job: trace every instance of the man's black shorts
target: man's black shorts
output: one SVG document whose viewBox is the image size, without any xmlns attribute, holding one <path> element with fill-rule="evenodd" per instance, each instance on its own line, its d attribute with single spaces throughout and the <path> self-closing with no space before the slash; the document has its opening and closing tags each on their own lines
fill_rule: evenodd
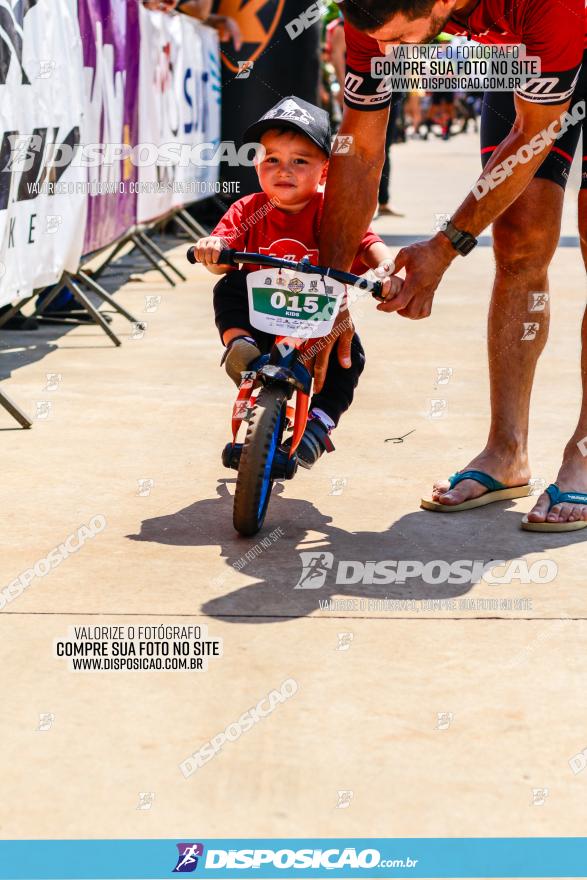
<svg viewBox="0 0 587 880">
<path fill-rule="evenodd" d="M 550 180 L 565 188 L 580 135 L 582 131 L 582 177 L 581 188 L 587 188 L 587 121 L 584 117 L 582 122 L 569 126 L 564 134 L 555 141 L 548 155 L 535 174 L 536 178 Z M 488 162 L 497 146 L 507 137 L 516 118 L 513 92 L 487 92 L 484 97 L 481 121 L 481 156 L 483 167 Z M 579 103 L 587 101 L 587 53 L 586 51 L 568 112 L 572 113 L 573 108 Z"/>
</svg>

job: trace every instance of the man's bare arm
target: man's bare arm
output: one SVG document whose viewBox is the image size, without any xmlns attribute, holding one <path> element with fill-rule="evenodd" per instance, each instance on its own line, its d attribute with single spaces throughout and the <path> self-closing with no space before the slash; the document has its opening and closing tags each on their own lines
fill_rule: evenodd
<svg viewBox="0 0 587 880">
<path fill-rule="evenodd" d="M 554 135 L 560 130 L 559 118 L 569 105 L 539 105 L 515 97 L 516 120 L 509 134 L 494 152 L 478 181 L 486 180 L 493 169 L 511 163 L 511 174 L 477 199 L 473 190 L 454 213 L 452 219 L 457 228 L 475 235 L 479 234 L 517 199 L 526 188 L 550 151 L 550 146 L 541 149 L 526 162 L 519 162 L 515 157 L 519 149 L 529 144 L 534 137 L 550 129 Z M 438 233 L 432 239 L 403 248 L 395 258 L 396 270 L 406 268 L 406 278 L 399 294 L 392 294 L 388 300 L 376 307 L 382 311 L 396 311 L 403 316 L 415 319 L 427 317 L 431 312 L 434 293 L 444 273 L 457 254 L 445 235 Z"/>
<path fill-rule="evenodd" d="M 511 176 L 507 176 L 504 181 L 479 198 L 471 192 L 453 215 L 453 221 L 457 227 L 478 235 L 523 192 L 550 151 L 550 146 L 546 145 L 526 163 L 517 162 L 513 167 Z M 569 103 L 561 105 L 546 105 L 534 104 L 515 96 L 516 120 L 509 134 L 493 153 L 491 158 L 485 167 L 480 179 L 487 178 L 495 167 L 503 164 L 507 157 L 514 157 L 519 149 L 530 142 L 533 137 L 547 130 L 552 124 L 552 135 L 556 135 L 560 130 L 559 119 L 562 113 L 568 109 Z"/>
<path fill-rule="evenodd" d="M 320 231 L 320 264 L 348 271 L 371 220 L 377 203 L 377 194 L 384 157 L 384 147 L 389 108 L 371 112 L 358 111 L 345 106 L 338 135 L 352 138 L 348 153 L 334 150 L 330 159 L 325 194 L 325 202 Z M 336 345 L 339 363 L 347 369 L 351 364 L 351 345 L 354 329 L 348 308 L 343 307 L 338 315 L 333 328 L 314 364 L 314 388 L 317 393 L 323 386 L 332 350 Z"/>
<path fill-rule="evenodd" d="M 330 160 L 325 192 L 325 202 L 320 229 L 320 264 L 348 271 L 373 216 L 377 202 L 377 196 L 384 155 L 385 137 L 389 108 L 375 111 L 358 111 L 345 106 L 338 136 L 351 136 L 350 152 L 336 152 L 336 144 Z M 348 310 L 344 307 L 338 315 L 332 331 L 314 364 L 314 386 L 316 393 L 322 388 L 332 350 L 336 344 L 339 362 L 345 369 L 351 365 L 350 350 L 354 329 Z"/>
<path fill-rule="evenodd" d="M 376 111 L 359 111 L 345 106 L 338 136 L 350 136 L 352 140 L 348 153 L 336 152 L 336 145 L 330 160 L 326 184 L 324 209 L 320 234 L 320 263 L 344 270 L 349 269 L 365 233 L 373 217 L 377 203 L 377 195 L 384 158 L 384 148 L 389 108 Z"/>
<path fill-rule="evenodd" d="M 331 40 L 331 59 L 336 75 L 340 90 L 338 96 L 338 100 L 343 108 L 345 69 L 346 45 L 343 27 L 339 26 L 334 30 Z"/>
</svg>

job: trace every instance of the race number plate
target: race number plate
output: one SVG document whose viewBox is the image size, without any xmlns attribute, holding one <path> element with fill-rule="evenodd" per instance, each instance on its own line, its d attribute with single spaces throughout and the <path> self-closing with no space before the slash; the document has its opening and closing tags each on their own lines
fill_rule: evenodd
<svg viewBox="0 0 587 880">
<path fill-rule="evenodd" d="M 296 273 L 284 270 L 261 270 L 247 274 L 250 321 L 253 327 L 269 334 L 302 338 L 314 338 L 327 335 L 332 329 L 344 295 L 344 285 L 332 279 L 316 274 Z"/>
</svg>

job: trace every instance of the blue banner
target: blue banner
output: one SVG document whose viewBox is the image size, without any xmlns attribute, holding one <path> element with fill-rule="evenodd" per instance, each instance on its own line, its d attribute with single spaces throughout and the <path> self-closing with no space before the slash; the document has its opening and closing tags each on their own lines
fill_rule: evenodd
<svg viewBox="0 0 587 880">
<path fill-rule="evenodd" d="M 151 880 L 176 877 L 180 874 L 191 874 L 195 878 L 278 878 L 385 878 L 502 878 L 587 877 L 587 838 L 535 838 L 521 838 L 281 839 L 88 840 L 28 840 L 0 842 L 0 880 Z"/>
</svg>

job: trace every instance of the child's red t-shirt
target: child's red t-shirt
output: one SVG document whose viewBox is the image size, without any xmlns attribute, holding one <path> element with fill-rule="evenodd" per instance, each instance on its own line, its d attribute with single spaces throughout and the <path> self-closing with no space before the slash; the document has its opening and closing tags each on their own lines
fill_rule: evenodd
<svg viewBox="0 0 587 880">
<path fill-rule="evenodd" d="M 325 193 L 319 191 L 301 212 L 294 214 L 287 213 L 274 206 L 268 196 L 262 192 L 243 197 L 232 205 L 210 235 L 224 238 L 229 248 L 241 251 L 255 252 L 298 261 L 307 256 L 312 264 L 317 264 L 319 256 L 319 233 Z M 360 258 L 361 253 L 373 243 L 383 241 L 369 228 L 364 236 L 350 271 L 358 275 L 363 274 L 367 268 Z M 257 266 L 242 266 L 247 271 L 254 271 Z"/>
</svg>

